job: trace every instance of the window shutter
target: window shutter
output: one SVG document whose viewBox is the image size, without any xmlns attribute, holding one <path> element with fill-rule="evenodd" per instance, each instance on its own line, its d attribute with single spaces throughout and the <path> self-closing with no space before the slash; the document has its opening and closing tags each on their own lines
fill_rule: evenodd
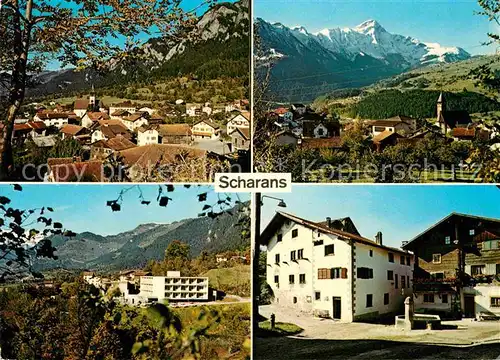
<svg viewBox="0 0 500 360">
<path fill-rule="evenodd" d="M 373 278 L 373 269 L 370 268 L 369 271 L 369 278 Z"/>
<path fill-rule="evenodd" d="M 347 268 L 342 268 L 341 271 L 341 278 L 346 279 L 347 277 Z"/>
</svg>

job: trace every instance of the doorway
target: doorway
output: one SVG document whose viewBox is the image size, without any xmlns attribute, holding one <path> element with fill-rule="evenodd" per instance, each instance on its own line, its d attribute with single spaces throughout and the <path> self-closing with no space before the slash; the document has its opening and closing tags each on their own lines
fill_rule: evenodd
<svg viewBox="0 0 500 360">
<path fill-rule="evenodd" d="M 475 317 L 475 303 L 474 296 L 472 296 L 464 295 L 464 317 L 468 318 L 472 318 Z"/>
<path fill-rule="evenodd" d="M 335 319 L 341 319 L 341 297 L 334 297 L 332 298 L 333 302 L 333 309 L 332 318 Z"/>
</svg>

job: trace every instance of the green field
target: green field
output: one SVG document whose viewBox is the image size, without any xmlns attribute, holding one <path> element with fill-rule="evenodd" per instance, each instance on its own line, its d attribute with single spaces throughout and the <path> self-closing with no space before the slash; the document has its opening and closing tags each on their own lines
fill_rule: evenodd
<svg viewBox="0 0 500 360">
<path fill-rule="evenodd" d="M 249 265 L 237 265 L 236 267 L 212 269 L 201 276 L 209 276 L 209 283 L 218 290 L 222 290 L 227 294 L 236 295 L 244 297 L 250 297 L 250 287 L 251 269 Z"/>
</svg>

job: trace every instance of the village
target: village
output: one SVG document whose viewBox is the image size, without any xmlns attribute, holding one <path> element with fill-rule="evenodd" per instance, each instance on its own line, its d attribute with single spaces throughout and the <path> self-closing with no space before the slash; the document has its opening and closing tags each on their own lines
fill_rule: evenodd
<svg viewBox="0 0 500 360">
<path fill-rule="evenodd" d="M 106 104 L 98 99 L 92 87 L 92 92 L 87 96 L 76 99 L 71 105 L 61 105 L 55 102 L 45 103 L 32 103 L 27 106 L 29 110 L 15 120 L 13 138 L 15 148 L 28 150 L 29 144 L 42 151 L 48 151 L 64 140 L 72 139 L 78 142 L 83 150 L 83 154 L 61 158 L 49 158 L 43 180 L 51 182 L 74 181 L 73 177 L 79 169 L 83 171 L 79 175 L 87 181 L 107 181 L 103 170 L 104 164 L 112 158 L 119 158 L 125 169 L 137 168 L 144 171 L 130 170 L 127 174 L 131 181 L 146 181 L 151 167 L 155 165 L 168 165 L 176 162 L 179 157 L 184 160 L 195 159 L 213 159 L 248 167 L 250 140 L 250 117 L 248 100 L 242 100 L 221 104 L 199 103 L 185 103 L 181 98 L 170 106 L 168 111 L 161 112 L 152 105 L 135 103 L 128 101 Z M 215 114 L 218 120 L 213 119 Z"/>
<path fill-rule="evenodd" d="M 372 150 L 376 152 L 382 152 L 385 148 L 393 146 L 399 143 L 415 144 L 428 136 L 432 135 L 447 141 L 460 141 L 471 142 L 477 139 L 488 139 L 495 135 L 483 127 L 475 123 L 467 111 L 447 108 L 445 96 L 442 92 L 436 100 L 436 119 L 429 119 L 435 126 L 429 126 L 418 119 L 402 115 L 398 115 L 387 119 L 375 120 L 358 120 L 342 121 L 338 118 L 328 117 L 326 113 L 317 113 L 308 106 L 298 103 L 288 106 L 281 106 L 266 113 L 266 119 L 274 124 L 276 145 L 289 145 L 301 149 L 324 149 L 341 150 L 345 147 L 342 135 L 359 125 L 366 130 L 365 138 L 370 141 Z"/>
<path fill-rule="evenodd" d="M 272 217 L 260 235 L 260 245 L 266 249 L 265 274 L 261 274 L 271 296 L 262 294 L 258 313 L 263 318 L 255 355 L 259 358 L 285 358 L 272 349 L 282 345 L 294 352 L 301 348 L 302 356 L 320 358 L 326 349 L 344 354 L 371 353 L 373 341 L 379 342 L 389 358 L 397 358 L 410 349 L 439 343 L 454 346 L 500 341 L 498 329 L 500 317 L 500 219 L 454 212 L 442 218 L 435 218 L 435 223 L 409 239 L 401 241 L 401 248 L 386 244 L 383 231 L 379 231 L 374 238 L 363 237 L 351 217 L 318 219 L 302 217 L 279 210 Z M 284 333 L 286 338 L 274 339 L 268 333 Z M 351 348 L 349 340 L 358 341 L 359 348 Z M 392 348 L 391 341 L 402 344 Z"/>
</svg>

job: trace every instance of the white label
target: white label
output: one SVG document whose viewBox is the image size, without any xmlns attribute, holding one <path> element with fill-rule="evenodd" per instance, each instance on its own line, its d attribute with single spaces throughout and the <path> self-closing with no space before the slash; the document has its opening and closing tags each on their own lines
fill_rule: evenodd
<svg viewBox="0 0 500 360">
<path fill-rule="evenodd" d="M 248 192 L 252 193 L 259 192 L 291 192 L 291 173 L 217 173 L 215 177 L 215 192 Z"/>
</svg>

